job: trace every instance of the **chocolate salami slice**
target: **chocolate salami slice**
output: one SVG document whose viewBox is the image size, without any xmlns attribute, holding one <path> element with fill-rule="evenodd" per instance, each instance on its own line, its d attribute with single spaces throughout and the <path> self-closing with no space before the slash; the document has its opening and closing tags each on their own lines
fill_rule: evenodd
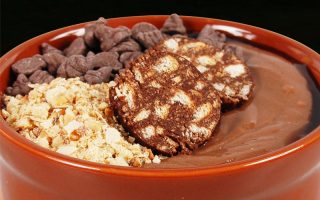
<svg viewBox="0 0 320 200">
<path fill-rule="evenodd" d="M 144 144 L 165 155 L 171 156 L 181 152 L 188 153 L 207 141 L 212 134 L 220 118 L 220 99 L 213 88 L 201 75 L 192 64 L 185 59 L 177 55 L 167 52 L 150 51 L 141 56 L 132 63 L 130 68 L 124 69 L 115 80 L 115 85 L 110 91 L 110 100 L 113 108 L 120 122 L 129 132 L 134 137 Z"/>
<path fill-rule="evenodd" d="M 211 83 L 218 93 L 224 105 L 230 106 L 234 106 L 249 99 L 252 94 L 253 86 L 253 81 L 249 69 L 244 62 L 231 51 L 227 51 L 207 44 L 195 39 L 177 37 L 173 37 L 163 41 L 154 48 L 161 51 L 167 51 L 175 53 L 190 61 L 207 80 Z"/>
</svg>

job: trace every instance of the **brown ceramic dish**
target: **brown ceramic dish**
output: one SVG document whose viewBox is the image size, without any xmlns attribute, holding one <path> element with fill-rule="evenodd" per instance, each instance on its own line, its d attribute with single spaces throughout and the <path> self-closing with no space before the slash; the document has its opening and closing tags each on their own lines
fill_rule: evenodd
<svg viewBox="0 0 320 200">
<path fill-rule="evenodd" d="M 205 199 L 260 200 L 264 199 L 273 200 L 300 200 L 304 199 L 313 200 L 320 200 L 320 130 L 319 126 L 305 137 L 285 147 L 271 153 L 234 163 L 202 168 L 174 169 L 141 169 L 101 165 L 64 156 L 47 150 L 28 141 L 17 133 L 0 118 L 0 159 L 2 198 L 10 200 L 23 199 L 43 200 L 72 199 L 181 199 Z M 206 24 L 216 24 L 218 28 L 228 34 L 281 52 L 308 66 L 318 84 L 320 83 L 320 55 L 307 47 L 293 40 L 270 31 L 251 26 L 233 22 L 213 19 L 184 16 L 183 20 L 190 31 L 199 31 Z M 18 46 L 3 56 L 0 60 L 0 94 L 2 95 L 9 80 L 9 67 L 17 60 L 38 53 L 40 44 L 45 41 L 59 48 L 64 47 L 77 36 L 83 34 L 85 23 L 67 27 L 47 33 L 32 39 Z M 139 17 L 127 17 L 111 19 L 107 22 L 112 26 L 124 25 L 130 27 L 139 21 L 146 21 L 161 26 L 167 16 L 141 16 Z"/>
</svg>

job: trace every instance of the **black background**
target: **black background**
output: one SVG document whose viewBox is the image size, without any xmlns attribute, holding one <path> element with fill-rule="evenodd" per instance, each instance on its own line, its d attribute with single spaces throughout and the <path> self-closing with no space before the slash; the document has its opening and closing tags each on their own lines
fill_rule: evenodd
<svg viewBox="0 0 320 200">
<path fill-rule="evenodd" d="M 317 4 L 317 1 L 294 1 L 284 2 L 280 1 L 260 0 L 251 1 L 239 0 L 235 2 L 223 0 L 218 1 L 200 0 L 133 0 L 129 1 L 121 0 L 104 1 L 100 0 L 79 1 L 71 0 L 60 1 L 38 0 L 1 0 L 1 27 L 0 54 L 2 55 L 17 45 L 26 40 L 51 30 L 65 26 L 87 21 L 95 20 L 102 16 L 106 18 L 122 16 L 154 14 L 170 14 L 175 12 L 181 15 L 188 15 L 209 17 L 235 21 L 265 28 L 283 34 L 303 43 L 320 53 L 320 8 Z"/>
</svg>

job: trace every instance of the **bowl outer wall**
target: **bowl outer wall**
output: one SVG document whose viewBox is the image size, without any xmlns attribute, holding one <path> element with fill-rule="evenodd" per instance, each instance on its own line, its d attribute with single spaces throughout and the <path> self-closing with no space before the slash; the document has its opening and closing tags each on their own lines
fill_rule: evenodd
<svg viewBox="0 0 320 200">
<path fill-rule="evenodd" d="M 231 164 L 212 167 L 190 169 L 168 170 L 154 170 L 114 167 L 96 164 L 67 157 L 42 148 L 23 138 L 0 119 L 0 147 L 1 185 L 5 199 L 73 199 L 77 197 L 81 199 L 143 199 L 151 198 L 158 199 L 280 199 L 320 199 L 320 159 L 318 153 L 320 149 L 320 127 L 316 129 L 306 137 L 275 152 Z M 319 84 L 320 76 L 320 55 L 301 44 L 284 36 L 260 28 L 228 21 L 204 18 L 184 16 L 184 21 L 189 30 L 197 32 L 206 24 L 214 24 L 216 29 L 226 32 L 231 35 L 245 39 L 277 50 L 292 57 L 302 63 L 306 64 Z M 82 23 L 50 32 L 27 41 L 6 54 L 0 60 L 0 91 L 4 90 L 7 84 L 9 75 L 9 66 L 19 59 L 33 55 L 39 52 L 39 45 L 43 42 L 47 42 L 61 48 L 83 33 L 83 28 L 86 23 Z M 167 16 L 138 16 L 109 19 L 108 22 L 110 26 L 125 25 L 129 27 L 140 21 L 148 21 L 160 27 Z"/>
</svg>

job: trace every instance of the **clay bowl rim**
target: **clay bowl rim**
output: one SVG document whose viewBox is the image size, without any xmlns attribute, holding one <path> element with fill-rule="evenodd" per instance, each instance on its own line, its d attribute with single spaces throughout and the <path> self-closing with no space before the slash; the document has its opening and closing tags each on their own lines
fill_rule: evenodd
<svg viewBox="0 0 320 200">
<path fill-rule="evenodd" d="M 225 164 L 203 167 L 199 167 L 172 169 L 153 169 L 126 167 L 107 165 L 82 160 L 74 158 L 57 153 L 44 148 L 26 139 L 18 133 L 6 123 L 2 117 L 0 117 L 0 133 L 7 141 L 23 150 L 27 151 L 37 157 L 51 162 L 55 162 L 64 166 L 93 173 L 128 176 L 145 177 L 186 177 L 195 176 L 214 175 L 234 172 L 238 172 L 249 168 L 262 166 L 267 163 L 275 162 L 276 160 L 296 154 L 320 140 L 320 124 L 306 136 L 286 146 L 269 153 L 235 162 Z M 251 31 L 269 35 L 286 42 L 304 52 L 304 53 L 317 61 L 314 66 L 307 66 L 314 69 L 314 73 L 320 74 L 320 55 L 308 47 L 292 39 L 285 36 L 265 29 L 241 23 L 230 21 L 210 18 L 191 16 L 181 16 L 185 20 L 198 20 L 207 21 L 207 23 L 217 23 L 223 25 L 242 29 L 251 32 Z M 18 52 L 22 52 L 27 46 L 36 44 L 40 45 L 44 38 L 49 38 L 50 35 L 59 35 L 81 29 L 87 24 L 92 22 L 85 22 L 61 28 L 45 33 L 28 40 L 9 51 L 0 58 L 0 74 L 6 69 L 1 66 L 6 64 L 10 58 Z M 124 21 L 136 20 L 137 21 L 163 20 L 169 15 L 147 15 L 143 16 L 132 16 L 113 18 L 107 19 L 111 22 Z"/>
</svg>

